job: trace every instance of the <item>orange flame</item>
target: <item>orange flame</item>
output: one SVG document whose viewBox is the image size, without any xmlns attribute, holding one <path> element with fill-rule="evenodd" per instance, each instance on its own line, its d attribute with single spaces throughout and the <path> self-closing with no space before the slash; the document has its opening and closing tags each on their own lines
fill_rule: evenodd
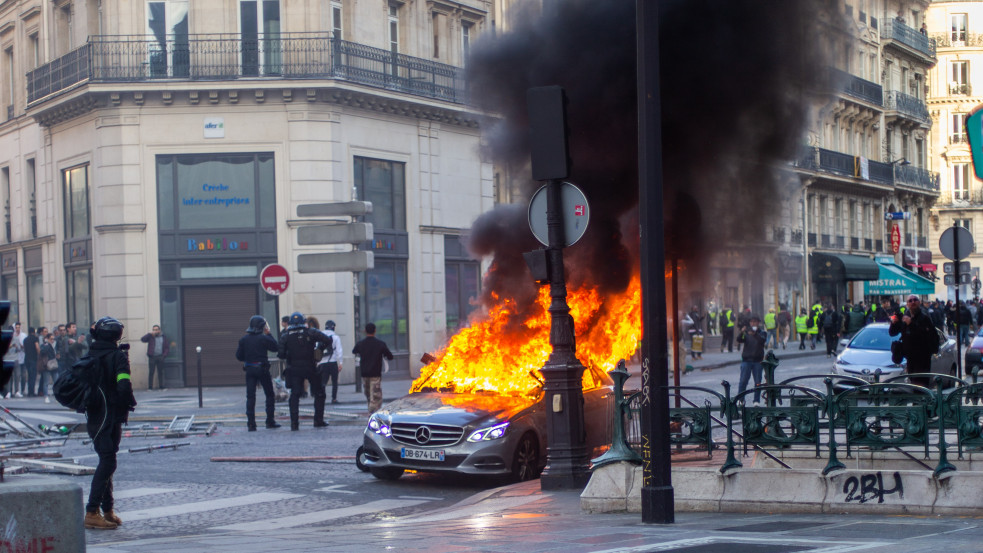
<svg viewBox="0 0 983 553">
<path fill-rule="evenodd" d="M 510 317 L 514 316 L 514 306 L 510 300 L 502 300 L 481 321 L 474 321 L 451 338 L 446 346 L 435 355 L 436 360 L 421 368 L 421 375 L 411 386 L 410 392 L 433 389 L 461 392 L 492 391 L 505 394 L 520 395 L 535 394 L 539 388 L 542 377 L 540 371 L 552 351 L 549 343 L 550 315 L 547 310 L 550 304 L 549 287 L 543 286 L 538 297 L 538 310 L 523 323 L 520 331 L 509 331 Z M 639 276 L 635 275 L 628 288 L 620 294 L 606 294 L 603 299 L 596 288 L 586 287 L 569 291 L 567 299 L 574 322 L 577 345 L 577 358 L 586 366 L 608 371 L 614 368 L 618 360 L 629 357 L 636 351 L 641 335 L 641 290 Z M 589 370 L 584 372 L 584 388 L 589 389 L 599 384 Z"/>
</svg>

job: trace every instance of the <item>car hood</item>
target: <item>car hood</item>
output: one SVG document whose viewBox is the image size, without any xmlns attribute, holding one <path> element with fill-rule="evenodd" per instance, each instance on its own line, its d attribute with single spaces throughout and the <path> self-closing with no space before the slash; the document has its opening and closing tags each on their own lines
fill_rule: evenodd
<svg viewBox="0 0 983 553">
<path fill-rule="evenodd" d="M 465 394 L 440 392 L 422 392 L 407 395 L 383 406 L 377 414 L 390 417 L 392 422 L 441 424 L 463 426 L 488 419 L 505 420 L 536 404 L 540 397 L 511 396 L 488 393 Z"/>
<path fill-rule="evenodd" d="M 848 370 L 855 370 L 859 371 L 865 368 L 869 368 L 872 371 L 877 368 L 881 368 L 882 372 L 891 371 L 898 371 L 902 369 L 895 367 L 889 367 L 893 364 L 890 351 L 876 350 L 869 350 L 853 348 L 847 348 L 837 357 L 837 363 L 844 362 L 850 363 L 841 367 Z"/>
</svg>

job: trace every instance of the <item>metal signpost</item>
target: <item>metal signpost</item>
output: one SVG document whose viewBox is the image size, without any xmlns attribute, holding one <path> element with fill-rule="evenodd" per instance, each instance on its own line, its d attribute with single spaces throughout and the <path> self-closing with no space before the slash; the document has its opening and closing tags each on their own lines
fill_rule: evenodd
<svg viewBox="0 0 983 553">
<path fill-rule="evenodd" d="M 958 324 L 960 295 L 959 290 L 962 284 L 970 282 L 969 263 L 961 261 L 974 250 L 974 240 L 972 235 L 966 228 L 954 225 L 943 232 L 940 238 L 939 244 L 940 250 L 943 256 L 955 262 L 951 264 L 947 263 L 943 265 L 944 272 L 952 271 L 952 275 L 945 275 L 944 283 L 948 285 L 951 281 L 955 288 L 955 297 L 957 313 L 957 350 L 957 356 L 958 378 L 964 378 L 961 348 L 962 344 L 960 339 L 961 329 Z"/>
</svg>

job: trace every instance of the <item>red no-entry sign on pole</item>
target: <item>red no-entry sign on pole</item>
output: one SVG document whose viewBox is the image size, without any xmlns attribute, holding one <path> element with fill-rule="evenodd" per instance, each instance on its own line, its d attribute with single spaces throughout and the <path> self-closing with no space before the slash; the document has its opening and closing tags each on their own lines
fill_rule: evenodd
<svg viewBox="0 0 983 553">
<path fill-rule="evenodd" d="M 263 268 L 260 277 L 260 281 L 261 285 L 266 292 L 271 295 L 277 296 L 286 291 L 288 287 L 290 279 L 287 269 L 279 264 L 270 264 Z"/>
</svg>

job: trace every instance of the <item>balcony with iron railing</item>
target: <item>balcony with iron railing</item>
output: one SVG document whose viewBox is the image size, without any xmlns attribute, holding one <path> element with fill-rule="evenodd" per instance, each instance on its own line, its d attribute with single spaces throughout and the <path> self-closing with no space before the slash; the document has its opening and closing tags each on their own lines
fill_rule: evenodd
<svg viewBox="0 0 983 553">
<path fill-rule="evenodd" d="M 939 174 L 919 167 L 867 160 L 866 180 L 879 184 L 902 186 L 933 192 L 939 191 Z M 795 162 L 795 166 L 799 168 L 840 177 L 863 178 L 862 164 L 858 156 L 815 147 L 808 147 L 803 149 L 799 157 Z"/>
<path fill-rule="evenodd" d="M 464 74 L 460 68 L 335 38 L 323 33 L 284 33 L 260 40 L 244 38 L 236 34 L 178 35 L 161 41 L 143 36 L 92 36 L 85 45 L 28 73 L 28 106 L 83 83 L 155 83 L 181 81 L 223 81 L 252 79 L 319 80 L 338 80 L 460 104 L 466 102 Z"/>
<path fill-rule="evenodd" d="M 928 125 L 930 119 L 930 115 L 925 102 L 918 98 L 901 92 L 892 90 L 887 92 L 885 106 L 888 110 L 892 110 L 905 117 Z"/>
<path fill-rule="evenodd" d="M 983 34 L 974 33 L 950 32 L 944 32 L 942 33 L 931 33 L 930 38 L 936 42 L 937 48 L 952 48 L 975 47 L 983 47 Z"/>
<path fill-rule="evenodd" d="M 841 70 L 833 68 L 832 70 L 835 81 L 840 83 L 840 89 L 846 94 L 850 96 L 878 106 L 883 106 L 883 89 L 881 85 L 864 79 Z"/>
<path fill-rule="evenodd" d="M 964 144 L 968 144 L 968 139 L 966 133 L 960 134 L 951 134 L 949 137 L 948 144 L 951 145 Z"/>
<path fill-rule="evenodd" d="M 926 56 L 930 61 L 934 61 L 936 57 L 936 41 L 928 36 L 896 19 L 892 20 L 884 20 L 880 35 L 885 44 L 898 43 Z"/>
</svg>

